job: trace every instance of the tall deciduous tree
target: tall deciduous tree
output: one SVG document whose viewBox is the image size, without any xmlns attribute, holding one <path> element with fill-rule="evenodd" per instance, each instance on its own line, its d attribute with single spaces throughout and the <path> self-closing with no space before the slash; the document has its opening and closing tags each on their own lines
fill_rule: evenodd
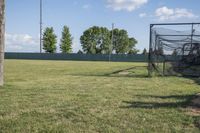
<svg viewBox="0 0 200 133">
<path fill-rule="evenodd" d="M 55 53 L 56 51 L 57 36 L 56 36 L 54 32 L 53 27 L 47 27 L 44 32 L 43 37 L 43 50 L 44 48 L 45 52 L 50 53 Z"/>
<path fill-rule="evenodd" d="M 177 56 L 178 54 L 177 50 L 175 49 L 172 54 L 173 56 Z"/>
<path fill-rule="evenodd" d="M 109 47 L 111 44 L 110 32 L 107 28 L 103 27 L 99 27 L 95 26 L 93 27 L 92 27 L 86 30 L 83 34 L 80 39 L 82 46 L 83 51 L 90 54 L 106 54 L 110 53 L 109 51 Z"/>
<path fill-rule="evenodd" d="M 160 55 L 164 55 L 164 52 L 163 47 L 159 47 L 156 51 L 156 54 Z"/>
<path fill-rule="evenodd" d="M 137 52 L 139 52 L 135 47 L 136 43 L 137 45 L 137 41 L 135 38 L 131 38 L 128 36 L 128 32 L 126 30 L 114 29 L 113 31 L 109 31 L 107 28 L 94 26 L 95 27 L 90 28 L 84 32 L 80 39 L 81 41 L 82 47 L 85 53 L 97 54 L 99 53 L 104 54 L 108 54 L 112 52 L 113 51 L 117 54 L 137 54 Z M 113 41 L 112 44 L 111 44 L 111 40 Z M 114 45 L 112 46 L 112 50 L 111 48 L 111 45 Z"/>
<path fill-rule="evenodd" d="M 0 86 L 3 86 L 4 83 L 3 80 L 4 82 L 3 77 L 4 71 L 3 67 L 4 63 L 4 51 L 5 35 L 5 0 L 0 0 Z"/>
<path fill-rule="evenodd" d="M 127 52 L 129 45 L 129 40 L 127 32 L 124 30 L 114 29 L 113 34 L 113 48 L 117 54 L 122 54 Z"/>
<path fill-rule="evenodd" d="M 63 27 L 61 42 L 60 43 L 60 48 L 63 54 L 64 53 L 71 53 L 72 51 L 72 41 L 73 39 L 70 33 L 70 31 L 68 27 L 66 26 Z"/>
<path fill-rule="evenodd" d="M 113 50 L 118 54 L 133 53 L 137 53 L 137 50 L 135 48 L 136 43 L 137 45 L 137 40 L 134 38 L 129 38 L 128 33 L 126 30 L 114 29 L 113 34 L 114 38 L 113 36 Z"/>
<path fill-rule="evenodd" d="M 143 55 L 147 55 L 148 53 L 146 48 L 145 47 L 142 53 Z"/>
<path fill-rule="evenodd" d="M 137 54 L 139 51 L 140 50 L 136 49 L 136 44 L 138 43 L 136 39 L 132 37 L 133 38 L 129 38 L 129 44 L 128 53 L 131 54 L 129 53 L 133 54 Z"/>
</svg>

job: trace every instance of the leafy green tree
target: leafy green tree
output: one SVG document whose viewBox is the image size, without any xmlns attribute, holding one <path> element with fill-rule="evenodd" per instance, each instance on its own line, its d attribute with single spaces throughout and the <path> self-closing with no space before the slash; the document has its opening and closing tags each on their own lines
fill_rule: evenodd
<svg viewBox="0 0 200 133">
<path fill-rule="evenodd" d="M 163 47 L 159 47 L 156 51 L 156 54 L 160 55 L 164 55 L 164 52 Z"/>
<path fill-rule="evenodd" d="M 107 28 L 94 26 L 90 28 L 84 32 L 80 39 L 81 41 L 82 47 L 84 51 L 84 52 L 92 54 L 99 54 L 97 53 L 103 54 L 107 54 L 112 52 L 113 51 L 118 54 L 126 54 L 130 53 L 133 54 L 137 54 L 138 52 L 138 51 L 135 47 L 137 43 L 137 41 L 135 38 L 131 38 L 128 36 L 128 32 L 126 30 L 114 29 L 113 31 L 109 31 Z M 112 50 L 111 47 L 111 43 L 112 45 Z M 111 42 L 112 41 L 114 42 Z"/>
<path fill-rule="evenodd" d="M 63 54 L 64 53 L 71 53 L 72 51 L 72 41 L 73 39 L 70 33 L 70 31 L 68 27 L 66 26 L 64 26 L 63 29 L 62 33 L 62 37 L 60 41 L 60 48 Z"/>
<path fill-rule="evenodd" d="M 146 48 L 145 47 L 142 53 L 143 55 L 147 55 L 148 53 Z"/>
<path fill-rule="evenodd" d="M 135 49 L 135 45 L 137 44 L 137 40 L 134 38 L 129 38 L 128 33 L 126 30 L 114 29 L 113 34 L 113 50 L 118 54 L 123 54 L 136 52 L 139 51 Z"/>
<path fill-rule="evenodd" d="M 137 43 L 138 43 L 136 39 L 134 38 L 129 38 L 129 46 L 128 53 L 136 54 L 140 51 L 135 48 Z"/>
<path fill-rule="evenodd" d="M 140 51 L 136 49 L 132 49 L 127 53 L 130 54 L 134 54 L 134 55 L 138 53 Z"/>
<path fill-rule="evenodd" d="M 44 48 L 45 52 L 50 53 L 55 53 L 56 51 L 56 49 L 57 37 L 54 33 L 53 27 L 47 27 L 44 32 L 43 37 L 43 50 Z"/>
<path fill-rule="evenodd" d="M 85 31 L 84 32 L 80 39 L 82 46 L 83 51 L 90 54 L 108 54 L 109 52 L 109 46 L 111 45 L 110 32 L 107 28 L 103 27 L 94 26 L 90 28 Z"/>
<path fill-rule="evenodd" d="M 124 30 L 114 29 L 113 34 L 113 47 L 114 51 L 118 54 L 123 54 L 127 52 L 129 48 L 129 39 L 127 31 Z"/>
<path fill-rule="evenodd" d="M 173 56 L 177 56 L 178 54 L 177 50 L 175 49 L 172 54 Z"/>
</svg>

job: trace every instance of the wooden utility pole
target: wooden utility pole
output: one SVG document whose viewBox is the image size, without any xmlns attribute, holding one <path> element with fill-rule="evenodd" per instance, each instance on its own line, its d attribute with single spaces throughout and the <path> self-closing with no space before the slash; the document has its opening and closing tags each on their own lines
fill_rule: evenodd
<svg viewBox="0 0 200 133">
<path fill-rule="evenodd" d="M 3 77 L 4 67 L 3 69 L 4 61 L 4 51 L 5 35 L 5 0 L 0 0 L 0 86 L 3 86 L 4 82 Z"/>
</svg>

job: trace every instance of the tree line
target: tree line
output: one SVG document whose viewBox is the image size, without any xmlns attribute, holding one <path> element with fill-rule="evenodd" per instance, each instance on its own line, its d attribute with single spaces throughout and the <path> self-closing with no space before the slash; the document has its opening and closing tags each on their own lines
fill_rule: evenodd
<svg viewBox="0 0 200 133">
<path fill-rule="evenodd" d="M 57 48 L 56 47 L 57 41 L 57 37 L 55 33 L 54 32 L 54 31 L 53 27 L 48 27 L 44 30 L 43 37 L 43 48 L 46 53 L 55 53 Z M 66 26 L 63 27 L 62 36 L 60 40 L 60 49 L 62 53 L 71 53 L 72 51 L 72 41 L 73 39 L 71 35 L 68 27 Z"/>
<path fill-rule="evenodd" d="M 136 54 L 140 51 L 136 49 L 137 40 L 133 37 L 129 37 L 128 33 L 126 30 L 117 28 L 113 30 L 110 30 L 105 27 L 93 26 L 83 32 L 82 36 L 80 38 L 80 42 L 83 50 L 79 50 L 78 53 L 80 54 L 84 53 L 89 54 L 109 54 L 113 53 L 120 54 Z M 43 48 L 46 53 L 55 53 L 57 48 L 56 46 L 57 42 L 57 37 L 54 31 L 53 27 L 48 27 L 44 29 L 43 38 Z M 72 53 L 73 38 L 70 32 L 69 27 L 65 26 L 64 25 L 62 32 L 62 36 L 59 43 L 60 49 L 62 53 Z M 143 53 L 143 54 L 147 54 L 147 50 L 145 49 L 144 48 Z"/>
</svg>

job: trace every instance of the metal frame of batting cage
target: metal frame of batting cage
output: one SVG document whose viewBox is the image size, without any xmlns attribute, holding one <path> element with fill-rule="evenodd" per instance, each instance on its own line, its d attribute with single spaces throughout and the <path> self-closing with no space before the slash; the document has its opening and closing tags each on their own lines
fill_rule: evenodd
<svg viewBox="0 0 200 133">
<path fill-rule="evenodd" d="M 150 33 L 149 40 L 149 47 L 148 62 L 148 76 L 151 77 L 152 75 L 153 70 L 154 68 L 152 66 L 152 50 L 153 52 L 152 43 L 152 28 L 155 26 L 191 26 L 191 35 L 166 35 L 168 34 L 164 35 L 160 35 L 163 36 L 190 36 L 191 38 L 191 45 L 193 42 L 193 37 L 196 36 L 200 36 L 200 35 L 195 35 L 193 34 L 194 26 L 195 25 L 200 25 L 200 23 L 159 23 L 155 24 L 150 24 L 150 28 L 149 35 Z M 164 71 L 165 67 L 165 60 L 163 63 L 163 74 L 162 74 L 164 77 L 165 73 Z"/>
</svg>

